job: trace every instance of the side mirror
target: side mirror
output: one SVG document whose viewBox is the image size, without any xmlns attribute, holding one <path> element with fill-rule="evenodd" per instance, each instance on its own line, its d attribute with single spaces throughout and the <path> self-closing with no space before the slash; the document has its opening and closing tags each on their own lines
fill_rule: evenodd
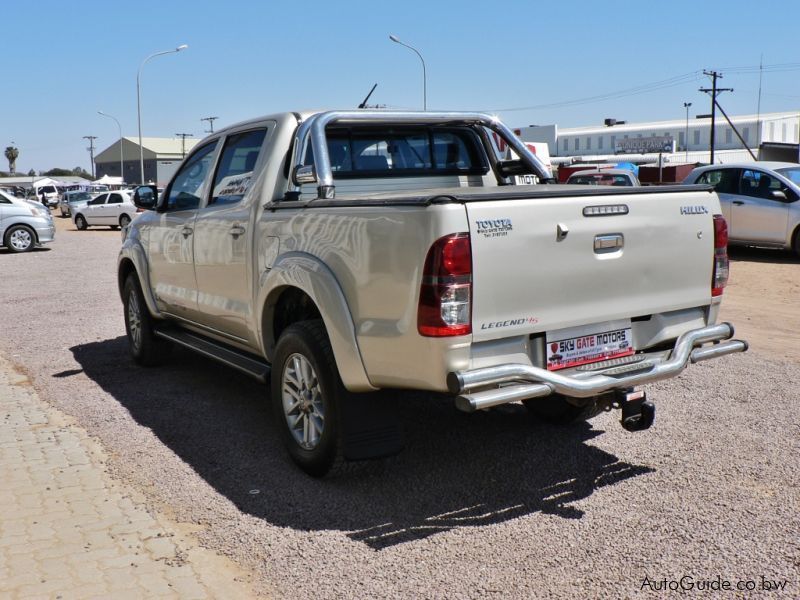
<svg viewBox="0 0 800 600">
<path fill-rule="evenodd" d="M 137 188 L 136 189 L 133 196 L 134 205 L 145 210 L 155 210 L 158 200 L 158 191 L 155 185 L 144 185 Z"/>
<path fill-rule="evenodd" d="M 294 168 L 292 177 L 294 184 L 299 186 L 304 184 L 315 183 L 317 182 L 317 177 L 314 166 L 309 165 L 307 166 L 298 166 Z"/>
<path fill-rule="evenodd" d="M 787 196 L 785 192 L 781 190 L 773 190 L 771 193 L 772 198 L 777 199 L 775 200 L 787 201 Z"/>
</svg>

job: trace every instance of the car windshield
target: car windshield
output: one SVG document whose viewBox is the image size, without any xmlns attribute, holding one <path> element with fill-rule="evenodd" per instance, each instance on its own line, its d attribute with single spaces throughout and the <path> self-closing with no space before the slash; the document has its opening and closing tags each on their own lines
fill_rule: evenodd
<svg viewBox="0 0 800 600">
<path fill-rule="evenodd" d="M 70 202 L 81 201 L 87 201 L 91 199 L 92 195 L 87 192 L 80 192 L 78 193 L 69 195 L 68 199 Z"/>
<path fill-rule="evenodd" d="M 790 180 L 794 183 L 800 185 L 800 167 L 789 167 L 787 168 L 777 169 L 776 172 L 779 173 Z"/>
</svg>

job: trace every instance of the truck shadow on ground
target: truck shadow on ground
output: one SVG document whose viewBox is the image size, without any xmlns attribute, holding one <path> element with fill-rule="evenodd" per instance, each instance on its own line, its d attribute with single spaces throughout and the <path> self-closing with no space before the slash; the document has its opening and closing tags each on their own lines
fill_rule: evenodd
<svg viewBox="0 0 800 600">
<path fill-rule="evenodd" d="M 269 389 L 232 370 L 178 348 L 163 367 L 146 369 L 134 366 L 128 355 L 126 338 L 120 338 L 76 346 L 70 349 L 86 374 L 129 411 L 137 423 L 152 430 L 163 443 L 241 511 L 279 526 L 302 530 L 339 530 L 377 550 L 456 528 L 497 524 L 538 511 L 570 519 L 582 517 L 583 511 L 572 505 L 600 488 L 654 471 L 650 467 L 630 464 L 586 442 L 602 433 L 585 424 L 562 429 L 534 421 L 520 404 L 469 415 L 458 412 L 451 402 L 418 393 L 399 403 L 399 414 L 407 433 L 404 453 L 331 480 L 314 480 L 295 468 L 284 451 L 268 406 Z"/>
</svg>

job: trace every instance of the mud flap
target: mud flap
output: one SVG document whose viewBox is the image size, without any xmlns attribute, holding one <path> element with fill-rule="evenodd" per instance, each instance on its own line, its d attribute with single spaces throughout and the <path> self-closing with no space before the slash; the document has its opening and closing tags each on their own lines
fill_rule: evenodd
<svg viewBox="0 0 800 600">
<path fill-rule="evenodd" d="M 342 406 L 343 455 L 347 461 L 356 461 L 382 458 L 398 454 L 404 447 L 403 429 L 399 418 L 395 394 L 382 391 L 373 393 L 349 394 Z"/>
</svg>

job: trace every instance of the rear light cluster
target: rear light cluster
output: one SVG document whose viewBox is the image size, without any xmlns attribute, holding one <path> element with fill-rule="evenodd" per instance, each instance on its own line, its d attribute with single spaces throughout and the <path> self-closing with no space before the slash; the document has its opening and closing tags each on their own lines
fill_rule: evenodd
<svg viewBox="0 0 800 600">
<path fill-rule="evenodd" d="M 428 337 L 443 337 L 471 334 L 472 265 L 470 237 L 468 233 L 456 233 L 438 239 L 429 250 L 425 262 L 420 293 L 418 312 L 418 330 L 421 335 Z"/>
<path fill-rule="evenodd" d="M 713 215 L 714 231 L 714 264 L 712 280 L 712 297 L 721 296 L 728 280 L 729 272 L 729 262 L 727 253 L 728 237 L 728 230 L 726 221 L 722 215 Z"/>
</svg>

